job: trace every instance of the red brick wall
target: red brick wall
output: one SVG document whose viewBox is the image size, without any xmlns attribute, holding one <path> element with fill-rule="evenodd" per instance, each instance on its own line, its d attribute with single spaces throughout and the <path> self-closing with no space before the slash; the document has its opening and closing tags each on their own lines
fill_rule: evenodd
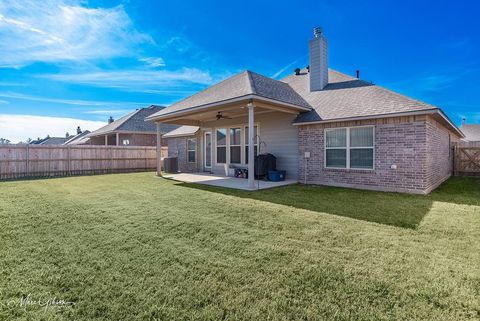
<svg viewBox="0 0 480 321">
<path fill-rule="evenodd" d="M 429 116 L 426 124 L 427 132 L 427 176 L 426 189 L 428 193 L 437 187 L 452 175 L 453 167 L 453 152 L 451 142 L 458 141 L 458 137 L 451 133 L 448 129 L 433 118 L 434 117 Z"/>
<path fill-rule="evenodd" d="M 307 183 L 349 187 L 377 190 L 420 193 L 429 192 L 429 183 L 427 179 L 429 171 L 427 162 L 428 156 L 427 133 L 428 123 L 427 116 L 411 116 L 409 117 L 402 117 L 322 124 L 299 126 L 299 155 L 300 181 L 304 183 L 305 173 L 305 165 L 304 152 L 309 151 L 312 155 L 308 162 Z M 375 125 L 375 149 L 374 170 L 324 169 L 324 128 L 351 127 L 361 125 Z M 396 165 L 398 169 L 391 169 L 391 165 Z M 439 142 L 444 145 L 446 141 Z"/>
</svg>

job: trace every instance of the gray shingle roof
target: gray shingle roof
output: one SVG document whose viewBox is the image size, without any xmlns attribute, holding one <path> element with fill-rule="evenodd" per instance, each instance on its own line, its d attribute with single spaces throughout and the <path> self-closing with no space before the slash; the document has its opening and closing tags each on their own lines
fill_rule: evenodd
<svg viewBox="0 0 480 321">
<path fill-rule="evenodd" d="M 480 141 L 480 124 L 464 124 L 460 127 L 461 131 L 465 134 L 465 139 L 469 141 Z"/>
<path fill-rule="evenodd" d="M 169 132 L 163 135 L 164 138 L 170 138 L 177 137 L 190 136 L 194 135 L 199 129 L 199 127 L 197 126 L 193 126 L 183 125 L 185 126 L 180 126 L 180 127 Z"/>
<path fill-rule="evenodd" d="M 184 99 L 152 115 L 154 117 L 189 109 L 227 100 L 244 97 L 244 96 L 253 95 L 276 100 L 280 102 L 286 103 L 306 108 L 310 108 L 307 102 L 287 84 L 250 71 L 244 71 L 206 89 Z"/>
<path fill-rule="evenodd" d="M 380 115 L 423 110 L 427 110 L 438 109 L 436 107 L 402 95 L 396 93 L 362 80 L 349 76 L 339 72 L 329 69 L 329 83 L 323 90 L 310 92 L 309 81 L 310 74 L 305 71 L 301 72 L 300 75 L 291 75 L 281 80 L 287 83 L 309 103 L 313 107 L 312 111 L 299 114 L 294 122 L 297 123 L 346 118 Z"/>
<path fill-rule="evenodd" d="M 50 137 L 46 139 L 39 143 L 39 145 L 61 145 L 65 143 L 71 136 L 69 137 Z"/>
<path fill-rule="evenodd" d="M 90 132 L 89 130 L 85 130 L 82 132 L 72 137 L 65 142 L 64 145 L 74 145 L 81 144 L 85 142 L 90 138 L 87 137 L 83 137 L 85 136 L 91 133 Z"/>
<path fill-rule="evenodd" d="M 166 107 L 153 105 L 147 108 L 142 108 L 128 114 L 101 128 L 94 131 L 88 135 L 90 137 L 104 135 L 108 133 L 112 133 L 120 131 L 147 133 L 145 132 L 151 133 L 156 132 L 156 124 L 152 121 L 145 121 L 145 118 L 149 116 L 166 108 Z M 161 124 L 161 129 L 162 133 L 166 133 L 178 127 L 177 125 Z"/>
</svg>

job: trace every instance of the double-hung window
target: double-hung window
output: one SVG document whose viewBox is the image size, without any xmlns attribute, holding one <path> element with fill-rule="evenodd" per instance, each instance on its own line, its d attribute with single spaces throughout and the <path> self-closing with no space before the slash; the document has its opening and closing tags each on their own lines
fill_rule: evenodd
<svg viewBox="0 0 480 321">
<path fill-rule="evenodd" d="M 230 163 L 235 164 L 240 164 L 241 162 L 241 128 L 230 128 L 230 139 L 229 143 L 230 147 Z"/>
<path fill-rule="evenodd" d="M 196 152 L 197 142 L 196 138 L 192 138 L 187 140 L 187 158 L 188 162 L 193 163 L 197 162 L 196 161 Z"/>
<path fill-rule="evenodd" d="M 363 126 L 359 127 L 343 128 L 325 129 L 325 167 L 330 168 L 369 169 L 374 169 L 374 126 Z"/>
<path fill-rule="evenodd" d="M 225 164 L 226 162 L 226 156 L 227 136 L 227 132 L 226 128 L 218 128 L 216 131 L 216 162 L 219 164 Z"/>
</svg>

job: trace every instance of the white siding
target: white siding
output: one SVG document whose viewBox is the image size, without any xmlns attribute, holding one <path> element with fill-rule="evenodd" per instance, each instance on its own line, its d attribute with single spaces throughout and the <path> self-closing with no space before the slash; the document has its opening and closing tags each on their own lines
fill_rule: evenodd
<svg viewBox="0 0 480 321">
<path fill-rule="evenodd" d="M 266 143 L 266 147 L 262 144 L 260 153 L 270 153 L 277 157 L 277 169 L 287 171 L 287 178 L 298 179 L 298 132 L 297 127 L 292 125 L 295 115 L 277 112 L 269 112 L 271 113 L 255 114 L 255 122 L 259 127 L 259 132 L 260 140 Z M 216 151 L 215 128 L 222 128 L 222 126 L 242 125 L 246 125 L 248 121 L 247 117 L 242 117 L 229 120 L 225 119 L 202 124 L 202 134 L 204 130 L 211 129 L 213 134 L 213 162 L 212 171 L 217 174 L 225 174 L 225 165 L 216 165 Z M 242 131 L 242 140 L 245 134 Z M 203 150 L 203 141 L 201 145 Z"/>
</svg>

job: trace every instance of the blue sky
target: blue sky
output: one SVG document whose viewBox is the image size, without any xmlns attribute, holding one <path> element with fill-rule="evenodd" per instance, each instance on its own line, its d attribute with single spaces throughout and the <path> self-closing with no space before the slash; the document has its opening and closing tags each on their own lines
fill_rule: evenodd
<svg viewBox="0 0 480 321">
<path fill-rule="evenodd" d="M 480 4 L 476 1 L 237 1 L 152 1 L 0 0 L 0 136 L 16 141 L 74 131 L 77 123 L 86 129 L 95 129 L 103 124 L 110 115 L 117 117 L 137 108 L 153 104 L 168 105 L 246 68 L 279 79 L 298 67 L 307 66 L 307 50 L 313 27 L 322 26 L 329 41 L 329 63 L 331 68 L 353 75 L 359 68 L 363 79 L 441 107 L 458 125 L 465 116 L 468 123 L 480 123 L 480 84 L 476 79 L 480 71 L 480 30 L 478 23 Z"/>
</svg>

